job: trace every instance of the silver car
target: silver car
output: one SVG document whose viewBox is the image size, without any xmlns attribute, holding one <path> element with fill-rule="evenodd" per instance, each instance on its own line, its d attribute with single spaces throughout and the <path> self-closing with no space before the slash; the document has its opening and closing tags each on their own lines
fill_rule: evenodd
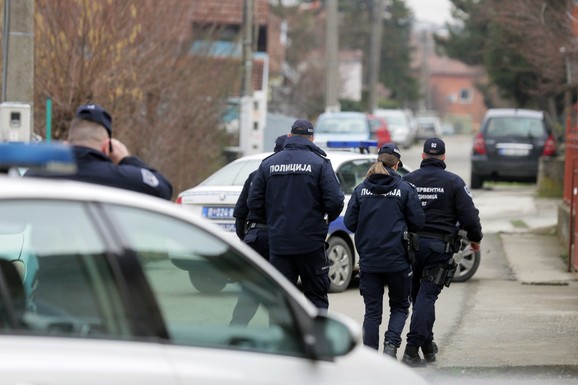
<svg viewBox="0 0 578 385">
<path fill-rule="evenodd" d="M 0 196 L 0 235 L 12 235 L 15 229 L 29 229 L 29 251 L 38 258 L 38 280 L 33 307 L 26 305 L 26 295 L 21 276 L 12 261 L 0 258 L 0 350 L 4 353 L 0 362 L 0 384 L 58 384 L 62 383 L 142 385 L 201 384 L 309 384 L 313 383 L 366 384 L 426 384 L 424 380 L 408 367 L 361 344 L 360 326 L 338 315 L 321 313 L 290 283 L 251 249 L 210 223 L 169 202 L 142 194 L 77 182 L 2 177 Z M 233 278 L 236 282 L 218 295 L 200 292 L 191 285 L 187 269 L 200 261 L 211 267 L 214 274 Z M 261 305 L 249 324 L 241 327 L 230 324 L 232 313 L 241 292 Z"/>
</svg>

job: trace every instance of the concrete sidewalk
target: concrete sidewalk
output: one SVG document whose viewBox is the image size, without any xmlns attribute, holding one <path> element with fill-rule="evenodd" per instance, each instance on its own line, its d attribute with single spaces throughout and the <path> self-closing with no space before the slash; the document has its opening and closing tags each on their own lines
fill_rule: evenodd
<svg viewBox="0 0 578 385">
<path fill-rule="evenodd" d="M 512 233 L 499 233 L 503 246 L 504 252 L 517 281 L 523 284 L 544 285 L 567 285 L 572 281 L 576 281 L 577 278 L 576 273 L 567 272 L 567 262 L 568 252 L 555 234 L 532 231 Z"/>
<path fill-rule="evenodd" d="M 501 243 L 503 254 L 482 256 L 484 264 L 490 264 L 490 274 L 484 273 L 482 279 L 472 287 L 470 295 L 474 295 L 475 301 L 467 305 L 472 308 L 463 317 L 440 353 L 437 369 L 463 368 L 468 371 L 478 368 L 538 368 L 578 368 L 578 273 L 567 272 L 567 264 L 564 259 L 569 253 L 556 235 L 558 201 L 525 196 L 520 198 L 530 200 L 523 203 L 528 209 L 512 217 L 505 216 L 500 220 L 487 223 L 486 229 L 491 229 L 487 242 Z M 509 270 L 509 275 L 499 275 L 492 269 L 497 265 L 505 271 Z"/>
<path fill-rule="evenodd" d="M 556 233 L 558 222 L 558 207 L 562 201 L 557 199 L 537 198 L 532 194 L 515 198 L 519 201 L 528 200 L 524 204 L 527 209 L 509 219 L 507 227 L 503 220 L 499 226 L 496 222 L 491 224 L 499 235 L 502 242 L 504 252 L 517 281 L 525 284 L 548 285 L 562 285 L 578 279 L 578 273 L 568 272 L 568 246 L 562 243 Z"/>
</svg>

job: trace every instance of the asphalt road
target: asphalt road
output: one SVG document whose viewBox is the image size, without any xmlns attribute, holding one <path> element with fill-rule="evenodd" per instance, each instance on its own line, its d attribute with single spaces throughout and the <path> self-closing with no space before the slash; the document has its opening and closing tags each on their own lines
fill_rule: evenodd
<svg viewBox="0 0 578 385">
<path fill-rule="evenodd" d="M 440 351 L 437 362 L 425 368 L 414 369 L 435 384 L 578 384 L 578 283 L 564 271 L 565 266 L 560 256 L 564 254 L 564 248 L 550 230 L 556 222 L 556 200 L 535 199 L 535 184 L 491 184 L 482 190 L 473 190 L 474 201 L 479 209 L 485 236 L 482 243 L 482 262 L 475 276 L 469 282 L 455 283 L 443 290 L 437 303 L 437 316 L 434 332 Z M 469 153 L 472 140 L 471 136 L 454 136 L 443 138 L 446 142 L 448 170 L 457 173 L 469 184 Z M 330 294 L 330 310 L 345 314 L 362 323 L 364 307 L 355 282 L 345 293 Z M 422 149 L 420 144 L 402 152 L 402 162 L 412 168 L 418 168 Z M 398 354 L 399 359 L 403 351 L 403 344 Z"/>
</svg>

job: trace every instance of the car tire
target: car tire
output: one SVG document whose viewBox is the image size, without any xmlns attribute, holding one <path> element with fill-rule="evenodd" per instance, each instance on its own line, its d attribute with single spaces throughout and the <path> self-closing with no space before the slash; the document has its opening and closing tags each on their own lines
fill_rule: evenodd
<svg viewBox="0 0 578 385">
<path fill-rule="evenodd" d="M 211 274 L 204 271 L 189 271 L 189 278 L 193 287 L 199 291 L 199 292 L 211 294 L 217 293 L 223 290 L 229 281 L 217 274 Z"/>
<path fill-rule="evenodd" d="M 473 172 L 471 172 L 470 185 L 471 188 L 474 189 L 481 189 L 483 185 L 484 181 L 482 177 L 480 175 Z"/>
<path fill-rule="evenodd" d="M 463 282 L 467 281 L 472 278 L 477 271 L 480 264 L 481 258 L 481 252 L 479 251 L 474 252 L 471 248 L 468 240 L 462 239 L 459 252 L 455 253 L 453 257 L 457 264 L 457 269 L 451 282 Z"/>
<path fill-rule="evenodd" d="M 337 293 L 345 291 L 350 284 L 353 273 L 353 253 L 348 243 L 342 238 L 338 236 L 333 236 L 328 239 L 327 257 L 328 256 L 330 266 L 329 271 L 330 284 L 329 293 Z"/>
</svg>

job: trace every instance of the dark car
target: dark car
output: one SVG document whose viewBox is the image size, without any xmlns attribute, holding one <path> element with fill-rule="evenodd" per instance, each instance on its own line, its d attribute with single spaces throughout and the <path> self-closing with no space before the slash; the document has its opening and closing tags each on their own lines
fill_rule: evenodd
<svg viewBox="0 0 578 385">
<path fill-rule="evenodd" d="M 537 178 L 539 159 L 543 156 L 551 157 L 556 155 L 556 143 L 546 114 L 541 111 L 522 109 L 489 109 L 485 116 L 480 129 L 474 139 L 471 160 L 471 177 L 470 182 L 471 188 L 476 189 L 482 188 L 485 181 L 535 182 Z"/>
</svg>

